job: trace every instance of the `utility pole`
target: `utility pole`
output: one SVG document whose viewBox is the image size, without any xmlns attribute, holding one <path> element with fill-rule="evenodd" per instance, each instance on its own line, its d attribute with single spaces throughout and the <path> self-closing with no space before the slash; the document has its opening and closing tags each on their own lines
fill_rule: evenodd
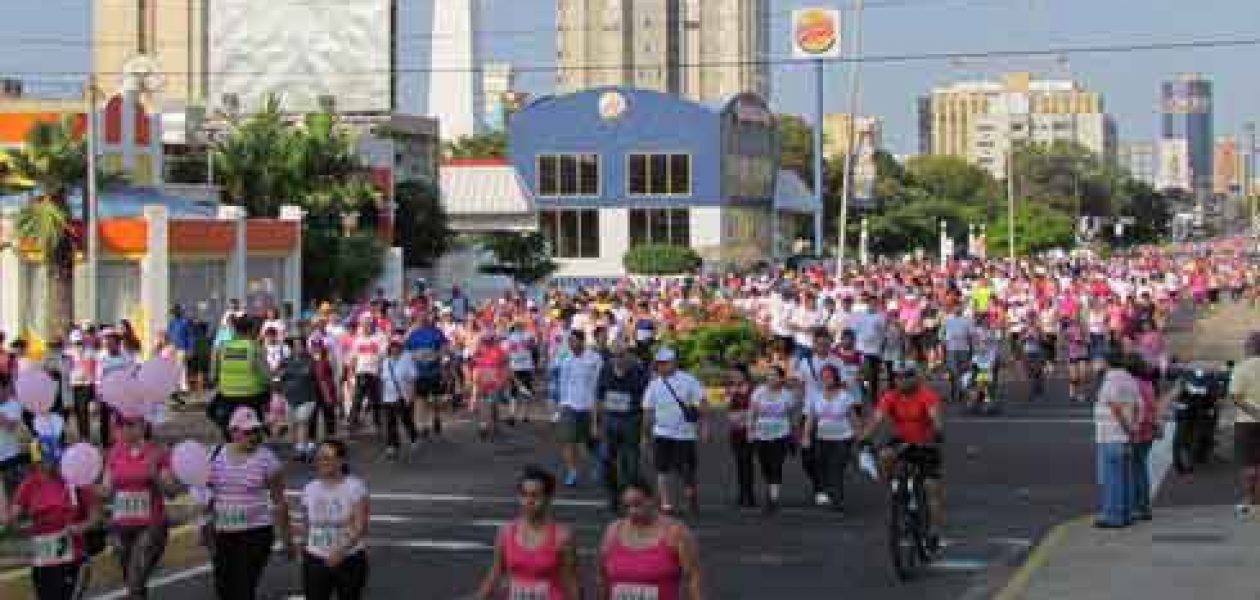
<svg viewBox="0 0 1260 600">
<path fill-rule="evenodd" d="M 848 209 L 853 188 L 853 169 L 857 137 L 857 122 L 860 111 L 860 93 L 862 48 L 863 44 L 862 31 L 864 0 L 856 0 L 854 7 L 854 43 L 849 86 L 850 96 L 849 100 L 850 122 L 848 146 L 845 152 L 839 221 L 837 257 L 837 273 L 843 273 L 846 253 Z"/>
<path fill-rule="evenodd" d="M 1013 145 L 1008 147 L 1007 156 L 1007 174 L 1008 228 L 1008 255 L 1010 260 L 1014 263 L 1015 257 L 1015 170 L 1014 148 Z"/>
<path fill-rule="evenodd" d="M 1250 211 L 1248 228 L 1253 236 L 1257 235 L 1257 209 L 1256 191 L 1254 187 L 1254 181 L 1256 174 L 1257 131 L 1255 122 L 1248 122 L 1245 126 L 1248 142 L 1247 167 L 1243 185 Z"/>
<path fill-rule="evenodd" d="M 86 184 L 82 199 L 85 204 L 87 217 L 85 225 L 87 244 L 87 259 L 84 271 L 84 278 L 87 307 L 84 317 L 93 323 L 97 322 L 98 310 L 99 218 L 98 210 L 96 150 L 97 134 L 96 79 L 94 74 L 88 77 L 86 85 L 86 108 L 87 130 L 86 135 L 87 163 Z"/>
</svg>

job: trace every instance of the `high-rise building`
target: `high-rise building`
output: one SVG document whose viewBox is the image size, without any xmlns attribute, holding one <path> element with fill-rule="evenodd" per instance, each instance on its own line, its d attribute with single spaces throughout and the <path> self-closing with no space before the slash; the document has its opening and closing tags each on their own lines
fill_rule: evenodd
<svg viewBox="0 0 1260 600">
<path fill-rule="evenodd" d="M 481 58 L 476 32 L 479 25 L 479 0 L 437 0 L 433 10 L 433 24 L 431 56 L 432 69 L 429 82 L 429 114 L 439 119 L 441 137 L 448 140 L 475 134 L 481 131 L 484 94 L 482 90 L 483 78 L 476 76 Z"/>
<path fill-rule="evenodd" d="M 1212 188 L 1213 194 L 1234 197 L 1240 196 L 1244 192 L 1243 185 L 1246 170 L 1243 162 L 1244 157 L 1237 139 L 1231 136 L 1223 136 L 1216 139 L 1214 147 L 1213 168 L 1213 183 Z"/>
<path fill-rule="evenodd" d="M 882 121 L 876 117 L 863 116 L 857 119 L 857 132 L 853 128 L 854 120 L 851 113 L 829 113 L 824 116 L 824 156 L 829 158 L 846 154 L 850 151 L 851 140 L 857 144 L 859 150 L 865 149 L 876 150 L 882 148 Z"/>
<path fill-rule="evenodd" d="M 1007 152 L 1019 142 L 1046 143 L 1061 141 L 1078 143 L 1098 154 L 1105 160 L 1114 161 L 1116 156 L 1114 119 L 1104 112 L 1102 98 L 1098 93 L 1087 90 L 1076 81 L 1037 79 L 1029 72 L 1008 73 L 1001 81 L 977 81 L 959 82 L 937 88 L 920 100 L 920 145 L 931 153 L 964 157 L 1000 178 L 1005 177 Z"/>
<path fill-rule="evenodd" d="M 482 92 L 484 97 L 482 104 L 483 109 L 482 118 L 484 125 L 487 130 L 495 131 L 504 129 L 509 105 L 509 94 L 515 93 L 515 72 L 509 63 L 485 63 L 482 70 Z"/>
<path fill-rule="evenodd" d="M 1118 151 L 1118 163 L 1120 167 L 1126 170 L 1133 179 L 1155 187 L 1156 180 L 1156 156 L 1155 145 L 1151 143 L 1130 143 L 1120 145 Z"/>
<path fill-rule="evenodd" d="M 1181 74 L 1175 80 L 1163 82 L 1161 89 L 1162 119 L 1160 152 L 1161 180 L 1172 184 L 1179 179 L 1173 175 L 1184 173 L 1189 186 L 1186 190 L 1194 193 L 1195 197 L 1204 198 L 1211 193 L 1214 173 L 1213 166 L 1214 143 L 1213 126 L 1212 83 L 1202 76 L 1195 74 Z"/>
<path fill-rule="evenodd" d="M 744 91 L 769 96 L 769 71 L 767 62 L 769 34 L 768 0 L 557 0 L 558 93 L 567 93 L 598 86 L 617 85 L 637 87 L 677 94 L 696 101 L 716 101 Z"/>
</svg>

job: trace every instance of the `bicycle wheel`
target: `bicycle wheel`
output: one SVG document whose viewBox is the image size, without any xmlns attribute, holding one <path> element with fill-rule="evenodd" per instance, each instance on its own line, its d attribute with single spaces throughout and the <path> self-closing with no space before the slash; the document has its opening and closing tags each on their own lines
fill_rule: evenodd
<svg viewBox="0 0 1260 600">
<path fill-rule="evenodd" d="M 917 572 L 922 555 L 920 548 L 922 544 L 917 540 L 919 527 L 915 511 L 909 508 L 909 495 L 906 490 L 907 477 L 900 476 L 895 479 L 896 486 L 891 495 L 889 525 L 889 548 L 895 574 L 900 581 L 910 580 Z"/>
<path fill-rule="evenodd" d="M 916 474 L 914 479 L 915 483 L 912 491 L 915 500 L 914 505 L 917 509 L 913 511 L 914 523 L 914 545 L 922 564 L 930 563 L 934 557 L 934 549 L 929 547 L 929 540 L 931 524 L 930 508 L 927 497 L 925 480 Z"/>
</svg>

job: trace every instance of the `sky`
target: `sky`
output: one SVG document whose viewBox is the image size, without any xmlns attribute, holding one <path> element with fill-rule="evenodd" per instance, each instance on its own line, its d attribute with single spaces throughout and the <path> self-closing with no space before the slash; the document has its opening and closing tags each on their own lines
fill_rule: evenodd
<svg viewBox="0 0 1260 600">
<path fill-rule="evenodd" d="M 865 54 L 872 57 L 998 50 L 1020 50 L 1248 38 L 1260 38 L 1260 2 L 1254 0 L 876 0 L 868 0 L 863 20 Z M 1216 135 L 1238 135 L 1246 121 L 1259 118 L 1260 78 L 1256 74 L 1260 45 L 1223 48 L 1068 55 L 1064 61 L 1051 58 L 1006 58 L 998 60 L 873 62 L 862 65 L 861 112 L 884 118 L 884 144 L 895 153 L 913 153 L 917 147 L 915 98 L 937 85 L 960 79 L 974 79 L 1014 70 L 1030 70 L 1043 76 L 1070 77 L 1103 94 L 1106 107 L 1117 119 L 1121 142 L 1150 141 L 1157 135 L 1159 82 L 1183 71 L 1199 72 L 1214 80 Z M 20 74 L 33 92 L 70 95 L 91 67 L 89 39 L 92 0 L 0 0 L 0 75 Z M 555 0 L 475 0 L 482 2 L 482 44 L 486 60 L 507 61 L 525 69 L 519 86 L 532 93 L 550 93 L 555 73 L 543 72 L 555 63 Z M 428 20 L 432 0 L 400 0 L 400 65 L 405 71 L 400 109 L 422 110 L 423 69 L 427 66 Z M 771 104 L 776 111 L 812 116 L 815 83 L 807 65 L 774 64 Z M 806 5 L 850 9 L 854 0 L 823 2 L 803 0 L 771 0 L 771 58 L 789 57 L 788 12 Z M 826 111 L 848 111 L 848 64 L 829 64 L 823 92 Z M 846 32 L 851 40 L 854 19 L 846 18 Z M 107 5 L 134 0 L 103 0 Z"/>
</svg>

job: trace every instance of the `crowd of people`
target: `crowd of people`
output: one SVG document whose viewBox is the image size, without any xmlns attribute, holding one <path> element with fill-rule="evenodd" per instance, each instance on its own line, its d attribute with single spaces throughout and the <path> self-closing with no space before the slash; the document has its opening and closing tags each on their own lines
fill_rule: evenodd
<svg viewBox="0 0 1260 600">
<path fill-rule="evenodd" d="M 151 435 L 165 416 L 116 414 L 94 391 L 108 373 L 134 367 L 142 355 L 166 355 L 188 367 L 184 391 L 214 390 L 205 412 L 224 438 L 212 454 L 209 480 L 191 491 L 205 515 L 204 541 L 212 550 L 215 588 L 219 598 L 253 598 L 276 541 L 301 561 L 306 598 L 361 598 L 367 579 L 368 482 L 348 470 L 348 439 L 378 439 L 388 460 L 403 460 L 412 449 L 446 432 L 454 412 L 473 414 L 480 440 L 494 444 L 504 430 L 536 419 L 554 423 L 561 473 L 529 467 L 517 483 L 521 515 L 496 537 L 494 562 L 478 594 L 519 599 L 580 597 L 576 545 L 570 528 L 553 520 L 548 509 L 558 487 L 598 486 L 619 516 L 599 542 L 598 599 L 702 597 L 695 540 L 678 516 L 702 510 L 696 446 L 718 434 L 728 439 L 735 476 L 731 501 L 774 514 L 782 501 L 786 461 L 798 455 L 815 505 L 843 513 L 847 473 L 860 455 L 872 450 L 874 471 L 890 473 L 900 445 L 921 446 L 935 544 L 945 523 L 941 452 L 945 404 L 962 400 L 981 384 L 999 401 L 1015 400 L 1003 382 L 1026 378 L 1031 401 L 1045 394 L 1044 379 L 1062 369 L 1074 402 L 1094 402 L 1102 496 L 1099 526 L 1120 527 L 1151 516 L 1144 463 L 1175 387 L 1160 396 L 1162 376 L 1172 361 L 1163 332 L 1178 306 L 1258 299 L 1260 272 L 1241 241 L 1228 242 L 1141 251 L 1109 258 L 877 263 L 836 273 L 821 265 L 788 271 L 618 283 L 597 289 L 514 291 L 477 303 L 454 287 L 447 295 L 418 282 L 403 299 L 372 298 L 356 305 L 323 303 L 285 319 L 277 309 L 254 315 L 233 302 L 215 328 L 196 328 L 177 307 L 167 328 L 145 349 L 130 327 L 75 327 L 36 358 L 21 338 L 0 349 L 0 464 L 5 524 L 29 519 L 34 583 L 40 600 L 75 598 L 83 588 L 85 559 L 108 543 L 114 546 L 130 599 L 147 597 L 147 580 L 162 557 L 168 523 L 165 502 L 186 490 L 172 475 L 168 450 Z M 700 381 L 673 342 L 712 319 L 747 319 L 769 341 L 754 355 L 729 364 L 719 381 Z M 89 441 L 107 449 L 103 473 L 95 486 L 68 486 L 56 468 L 66 441 Z M 44 369 L 60 383 L 53 419 L 36 420 L 17 402 L 12 383 L 22 369 Z M 292 511 L 285 500 L 284 459 L 313 463 L 315 474 Z M 972 376 L 979 366 L 990 373 L 987 380 Z"/>
</svg>

